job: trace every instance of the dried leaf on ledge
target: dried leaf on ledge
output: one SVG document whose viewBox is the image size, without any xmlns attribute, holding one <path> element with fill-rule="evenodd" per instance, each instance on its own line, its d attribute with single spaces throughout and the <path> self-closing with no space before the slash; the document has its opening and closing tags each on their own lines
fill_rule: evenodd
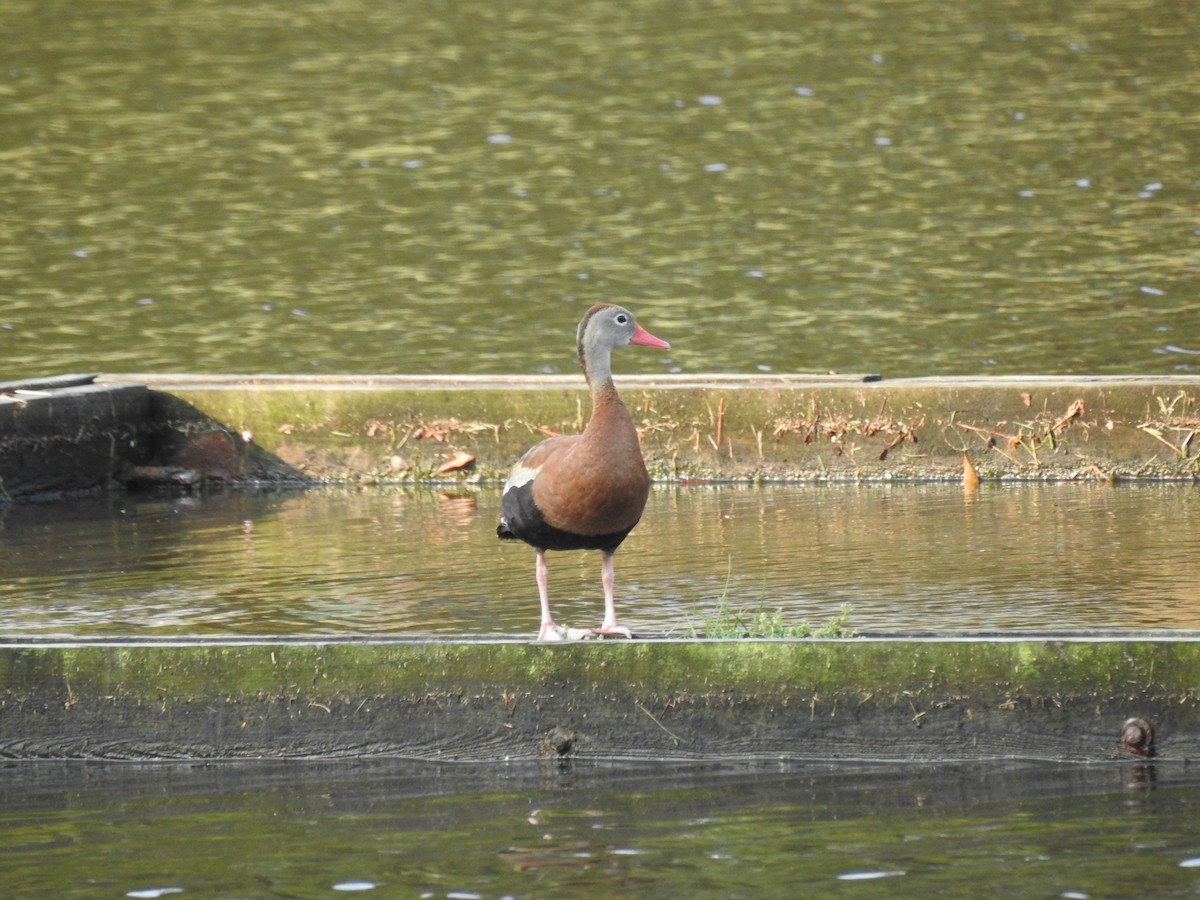
<svg viewBox="0 0 1200 900">
<path fill-rule="evenodd" d="M 438 475 L 464 468 L 474 463 L 476 458 L 473 454 L 468 453 L 464 451 L 460 451 L 441 463 L 438 467 L 433 470 L 433 475 Z"/>
</svg>

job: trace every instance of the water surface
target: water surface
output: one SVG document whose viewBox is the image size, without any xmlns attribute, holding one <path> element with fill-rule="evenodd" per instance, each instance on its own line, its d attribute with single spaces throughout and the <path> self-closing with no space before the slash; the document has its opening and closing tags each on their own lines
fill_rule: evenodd
<svg viewBox="0 0 1200 900">
<path fill-rule="evenodd" d="M 720 604 L 749 621 L 763 611 L 790 624 L 827 622 L 847 602 L 853 608 L 849 624 L 860 631 L 1047 630 L 1144 627 L 1195 628 L 1200 621 L 1200 488 L 1192 484 L 988 484 L 972 495 L 946 484 L 656 487 L 641 523 L 616 555 L 618 613 L 636 632 L 685 636 L 712 628 Z M 113 496 L 44 506 L 20 505 L 0 510 L 0 632 L 6 636 L 292 635 L 536 633 L 538 617 L 532 549 L 495 539 L 499 485 L 476 487 L 217 494 L 194 497 Z M 598 553 L 549 554 L 551 597 L 558 620 L 578 627 L 598 625 L 602 610 Z"/>
<path fill-rule="evenodd" d="M 1200 889 L 1200 841 L 1195 828 L 1200 782 L 1190 769 L 1137 764 L 1078 766 L 1044 764 L 896 765 L 677 766 L 631 763 L 484 767 L 399 761 L 349 763 L 246 763 L 200 766 L 25 764 L 0 768 L 0 873 L 10 895 L 50 897 L 334 897 L 347 895 L 445 898 L 667 896 L 746 898 L 792 895 L 799 884 L 821 896 L 885 897 L 976 894 L 1055 897 L 1192 896 Z"/>
<path fill-rule="evenodd" d="M 1033 5 L 1020 0 L 700 3 L 624 2 L 311 3 L 0 0 L 0 356 L 7 377 L 93 369 L 102 371 L 500 373 L 574 370 L 572 328 L 593 301 L 626 300 L 674 347 L 669 354 L 633 354 L 620 365 L 645 371 L 877 371 L 889 376 L 996 373 L 1164 373 L 1194 371 L 1200 346 L 1200 178 L 1200 6 L 1189 0 L 1097 0 Z"/>
</svg>

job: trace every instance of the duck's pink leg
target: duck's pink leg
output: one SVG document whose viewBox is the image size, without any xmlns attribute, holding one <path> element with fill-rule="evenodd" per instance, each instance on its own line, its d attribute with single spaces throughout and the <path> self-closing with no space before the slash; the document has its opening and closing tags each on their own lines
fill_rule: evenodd
<svg viewBox="0 0 1200 900">
<path fill-rule="evenodd" d="M 537 552 L 535 573 L 539 592 L 541 611 L 541 623 L 538 637 L 539 641 L 579 640 L 597 633 L 589 629 L 580 629 L 557 625 L 552 618 L 548 598 L 548 570 L 543 551 Z"/>
<path fill-rule="evenodd" d="M 539 593 L 541 610 L 541 622 L 538 640 L 562 640 L 564 636 L 563 631 L 553 622 L 548 597 L 548 571 L 544 551 L 538 550 L 536 555 L 535 574 Z"/>
<path fill-rule="evenodd" d="M 611 553 L 602 553 L 602 581 L 605 603 L 605 612 L 604 619 L 600 627 L 593 630 L 593 634 L 602 635 L 618 636 L 632 638 L 632 632 L 627 628 L 616 623 L 614 596 L 615 575 L 614 558 Z"/>
</svg>

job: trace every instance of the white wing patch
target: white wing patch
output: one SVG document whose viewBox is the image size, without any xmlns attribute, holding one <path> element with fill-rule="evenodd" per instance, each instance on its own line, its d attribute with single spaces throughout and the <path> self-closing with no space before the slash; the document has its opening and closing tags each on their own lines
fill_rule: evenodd
<svg viewBox="0 0 1200 900">
<path fill-rule="evenodd" d="M 518 463 L 514 467 L 505 483 L 503 493 L 507 493 L 509 490 L 521 487 L 534 480 L 540 471 L 540 467 L 530 467 L 522 465 Z"/>
</svg>

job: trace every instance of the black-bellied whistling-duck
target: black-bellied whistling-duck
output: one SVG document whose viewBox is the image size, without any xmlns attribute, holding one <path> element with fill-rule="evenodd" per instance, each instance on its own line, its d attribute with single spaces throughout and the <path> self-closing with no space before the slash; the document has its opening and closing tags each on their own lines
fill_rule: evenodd
<svg viewBox="0 0 1200 900">
<path fill-rule="evenodd" d="M 591 392 L 593 408 L 590 419 L 582 434 L 550 437 L 528 450 L 515 465 L 503 489 L 498 536 L 503 539 L 522 539 L 536 550 L 536 577 L 541 605 L 540 641 L 608 635 L 632 637 L 630 630 L 617 624 L 613 599 L 615 551 L 641 518 L 651 485 L 634 424 L 612 381 L 611 350 L 631 343 L 667 350 L 670 345 L 644 330 L 629 311 L 617 305 L 599 304 L 587 310 L 577 329 L 579 360 Z M 596 549 L 602 552 L 602 581 L 605 603 L 604 620 L 598 629 L 568 629 L 554 624 L 548 600 L 546 550 Z"/>
</svg>

